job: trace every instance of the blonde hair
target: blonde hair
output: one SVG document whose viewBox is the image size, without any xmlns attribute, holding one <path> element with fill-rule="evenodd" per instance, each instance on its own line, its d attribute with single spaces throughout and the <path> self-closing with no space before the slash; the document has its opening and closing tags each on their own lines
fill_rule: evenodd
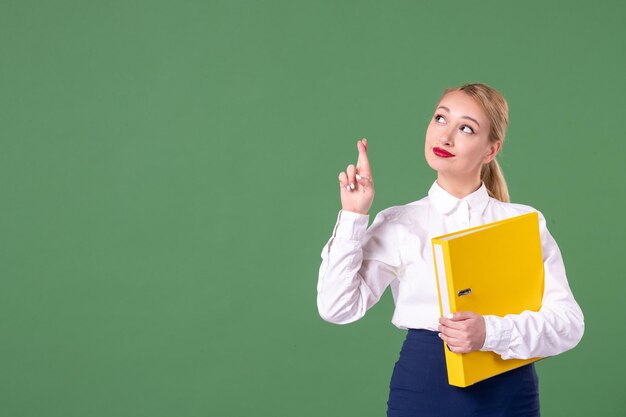
<svg viewBox="0 0 626 417">
<path fill-rule="evenodd" d="M 487 116 L 490 122 L 489 141 L 494 142 L 499 140 L 504 141 L 504 139 L 508 125 L 508 105 L 505 99 L 499 92 L 485 84 L 479 83 L 471 83 L 455 88 L 449 88 L 444 91 L 442 97 L 453 91 L 462 91 L 481 105 Z M 510 201 L 507 185 L 501 169 L 495 157 L 490 163 L 482 165 L 481 174 L 481 179 L 485 184 L 490 196 L 504 202 Z"/>
</svg>

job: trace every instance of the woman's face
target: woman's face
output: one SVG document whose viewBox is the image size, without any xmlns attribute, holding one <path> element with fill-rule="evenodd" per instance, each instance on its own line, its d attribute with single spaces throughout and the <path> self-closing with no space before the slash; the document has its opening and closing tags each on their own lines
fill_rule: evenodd
<svg viewBox="0 0 626 417">
<path fill-rule="evenodd" d="M 431 168 L 446 176 L 462 178 L 479 178 L 482 165 L 489 162 L 495 157 L 501 146 L 501 141 L 490 143 L 488 139 L 490 128 L 490 123 L 480 104 L 462 91 L 457 90 L 446 94 L 438 104 L 433 117 L 427 128 L 425 142 L 425 153 L 426 159 Z"/>
</svg>

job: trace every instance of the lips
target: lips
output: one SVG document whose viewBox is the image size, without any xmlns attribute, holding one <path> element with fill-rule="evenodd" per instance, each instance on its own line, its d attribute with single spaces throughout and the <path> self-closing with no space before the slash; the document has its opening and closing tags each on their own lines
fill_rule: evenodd
<svg viewBox="0 0 626 417">
<path fill-rule="evenodd" d="M 456 156 L 447 151 L 443 149 L 436 147 L 432 149 L 435 154 L 436 155 L 440 157 L 447 158 L 453 157 Z"/>
</svg>

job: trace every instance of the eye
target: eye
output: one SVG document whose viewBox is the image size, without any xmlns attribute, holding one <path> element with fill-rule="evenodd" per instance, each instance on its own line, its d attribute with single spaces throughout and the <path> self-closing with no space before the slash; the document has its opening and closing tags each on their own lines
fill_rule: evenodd
<svg viewBox="0 0 626 417">
<path fill-rule="evenodd" d="M 464 133 L 468 133 L 473 134 L 474 132 L 473 128 L 467 125 L 463 125 L 461 128 L 461 129 Z"/>
<path fill-rule="evenodd" d="M 442 124 L 445 123 L 445 119 L 442 115 L 438 114 L 437 113 L 434 117 L 434 120 L 438 123 Z"/>
</svg>

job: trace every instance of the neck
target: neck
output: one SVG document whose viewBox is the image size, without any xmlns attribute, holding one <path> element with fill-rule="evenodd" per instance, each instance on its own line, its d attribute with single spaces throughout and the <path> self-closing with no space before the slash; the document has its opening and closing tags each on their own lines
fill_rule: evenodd
<svg viewBox="0 0 626 417">
<path fill-rule="evenodd" d="M 461 199 L 479 189 L 482 184 L 481 178 L 467 178 L 449 177 L 440 173 L 438 175 L 437 182 L 439 186 L 455 197 Z"/>
</svg>

